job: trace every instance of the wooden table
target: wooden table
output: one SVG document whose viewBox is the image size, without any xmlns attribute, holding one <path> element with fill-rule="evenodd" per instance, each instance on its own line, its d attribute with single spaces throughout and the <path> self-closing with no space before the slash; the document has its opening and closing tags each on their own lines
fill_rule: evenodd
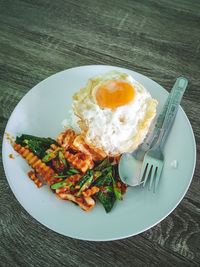
<svg viewBox="0 0 200 267">
<path fill-rule="evenodd" d="M 200 121 L 200 92 L 199 88 L 200 80 L 199 64 L 200 60 L 200 2 L 196 0 L 160 0 L 141 1 L 121 0 L 99 1 L 93 0 L 81 1 L 59 0 L 55 1 L 45 0 L 40 1 L 32 0 L 0 0 L 0 112 L 1 141 L 6 124 L 11 113 L 21 98 L 37 83 L 51 75 L 62 70 L 81 65 L 98 64 L 112 65 L 128 68 L 146 75 L 157 82 L 169 91 L 178 75 L 183 75 L 189 79 L 189 85 L 182 101 L 182 106 L 192 125 L 196 139 L 198 157 L 200 152 L 200 133 L 199 129 Z M 200 165 L 198 160 L 192 183 L 186 195 L 179 205 L 168 217 L 151 229 L 139 235 L 116 241 L 104 242 L 93 242 L 77 240 L 60 235 L 46 228 L 30 216 L 17 201 L 12 192 L 6 179 L 1 160 L 0 198 L 0 266 L 138 266 L 200 266 L 200 215 Z"/>
</svg>

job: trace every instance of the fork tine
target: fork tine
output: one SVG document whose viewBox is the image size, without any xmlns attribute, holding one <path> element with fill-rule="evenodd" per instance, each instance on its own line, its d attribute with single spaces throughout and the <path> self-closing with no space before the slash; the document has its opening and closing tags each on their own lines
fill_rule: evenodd
<svg viewBox="0 0 200 267">
<path fill-rule="evenodd" d="M 147 181 L 149 174 L 152 168 L 152 165 L 148 164 L 145 175 L 145 178 L 143 184 L 143 186 L 144 188 Z"/>
<path fill-rule="evenodd" d="M 149 165 L 144 163 L 146 162 L 143 162 L 142 167 L 140 174 L 139 185 L 141 183 L 145 172 L 147 168 L 147 165 Z"/>
<path fill-rule="evenodd" d="M 149 190 L 153 189 L 152 188 L 152 186 L 155 174 L 157 166 L 152 166 L 151 175 L 150 181 Z"/>
<path fill-rule="evenodd" d="M 154 192 L 155 193 L 160 179 L 163 167 L 163 166 L 164 165 L 160 166 L 157 168 L 156 177 L 155 183 Z"/>
</svg>

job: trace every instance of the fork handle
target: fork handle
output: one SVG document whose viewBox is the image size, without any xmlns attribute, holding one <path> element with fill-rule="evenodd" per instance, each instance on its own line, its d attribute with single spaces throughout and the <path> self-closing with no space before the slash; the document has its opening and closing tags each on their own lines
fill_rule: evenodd
<svg viewBox="0 0 200 267">
<path fill-rule="evenodd" d="M 143 143 L 141 145 L 142 150 L 147 151 L 154 145 L 155 145 L 158 140 L 158 136 L 159 137 L 161 133 L 161 129 L 166 115 L 167 110 L 170 100 L 172 94 L 175 89 L 176 89 L 175 84 L 174 84 L 173 88 L 172 88 L 170 93 L 169 93 L 164 105 L 156 121 L 152 135 L 147 136 Z"/>
<path fill-rule="evenodd" d="M 167 100 L 166 100 L 161 112 L 158 117 L 156 121 L 152 135 L 147 135 L 147 136 L 142 144 L 140 145 L 142 150 L 146 151 L 150 149 L 157 141 L 160 134 L 160 131 L 162 127 L 163 123 L 167 110 L 167 109 L 171 95 L 171 94 L 174 89 L 174 87 L 173 86 L 171 93 L 168 95 Z"/>
<path fill-rule="evenodd" d="M 166 114 L 161 131 L 161 133 L 159 137 L 158 144 L 162 148 L 164 144 L 170 130 L 173 123 L 179 107 L 179 105 L 182 99 L 184 93 L 186 89 L 188 83 L 187 79 L 183 77 L 178 77 L 174 85 L 172 93 L 170 98 L 169 103 Z"/>
</svg>

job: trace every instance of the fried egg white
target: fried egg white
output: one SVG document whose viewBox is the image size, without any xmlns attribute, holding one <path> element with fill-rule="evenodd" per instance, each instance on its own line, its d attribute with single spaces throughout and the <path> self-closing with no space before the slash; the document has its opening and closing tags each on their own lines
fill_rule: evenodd
<svg viewBox="0 0 200 267">
<path fill-rule="evenodd" d="M 73 109 L 75 115 L 79 118 L 78 123 L 82 133 L 84 133 L 85 141 L 91 148 L 100 150 L 111 156 L 117 156 L 125 152 L 131 151 L 137 148 L 144 138 L 156 113 L 157 101 L 152 98 L 149 92 L 145 89 L 143 85 L 133 79 L 130 75 L 122 73 L 118 71 L 111 71 L 94 78 L 90 78 L 87 83 L 86 87 L 81 89 L 80 91 L 73 96 L 74 100 Z"/>
</svg>

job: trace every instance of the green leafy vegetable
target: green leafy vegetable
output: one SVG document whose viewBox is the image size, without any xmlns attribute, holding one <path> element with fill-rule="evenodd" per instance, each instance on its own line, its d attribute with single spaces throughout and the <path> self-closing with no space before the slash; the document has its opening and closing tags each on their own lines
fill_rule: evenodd
<svg viewBox="0 0 200 267">
<path fill-rule="evenodd" d="M 104 189 L 106 193 L 111 192 L 113 192 L 113 190 L 112 186 L 104 186 Z"/>
<path fill-rule="evenodd" d="M 108 160 L 109 159 L 105 159 L 97 168 L 101 170 L 101 174 L 102 174 L 94 183 L 94 185 L 100 188 L 100 191 L 96 193 L 96 196 L 103 205 L 106 211 L 106 212 L 110 212 L 116 200 L 116 198 L 121 200 L 122 199 L 122 195 L 121 190 L 117 185 L 117 181 L 118 173 L 117 164 L 112 166 L 110 164 Z"/>
<path fill-rule="evenodd" d="M 117 188 L 117 185 L 113 177 L 112 176 L 113 182 L 113 189 L 116 197 L 120 200 L 122 200 L 122 195 L 121 190 L 118 186 Z"/>
<path fill-rule="evenodd" d="M 116 197 L 113 188 L 112 173 L 112 169 L 110 169 L 107 171 L 106 172 L 104 168 L 104 171 L 102 170 L 103 175 L 96 180 L 94 184 L 96 186 L 100 188 L 100 191 L 96 193 L 96 196 L 97 198 L 102 204 L 107 213 L 111 210 L 116 200 Z"/>
<path fill-rule="evenodd" d="M 81 188 L 83 185 L 87 180 L 90 176 L 94 174 L 94 170 L 88 170 L 86 174 L 83 176 L 81 178 L 77 183 L 78 186 L 79 184 Z"/>
<path fill-rule="evenodd" d="M 76 169 L 70 169 L 66 171 L 67 176 L 68 175 L 71 175 L 79 173 L 80 172 Z"/>
<path fill-rule="evenodd" d="M 111 174 L 113 183 L 113 189 L 116 197 L 120 200 L 122 200 L 122 194 L 121 190 L 117 185 L 116 179 L 117 180 L 119 176 L 118 171 L 118 166 L 117 164 L 112 166 L 112 170 Z"/>
<path fill-rule="evenodd" d="M 113 207 L 114 204 L 116 200 L 115 193 L 114 195 L 113 191 L 105 193 L 104 193 L 100 191 L 100 192 L 97 193 L 97 197 L 104 207 L 104 208 L 107 213 L 110 212 Z"/>
<path fill-rule="evenodd" d="M 58 178 L 66 178 L 68 176 L 66 175 L 52 175 L 53 177 Z"/>
<path fill-rule="evenodd" d="M 61 162 L 65 167 L 67 167 L 67 163 L 65 158 L 62 152 L 60 150 L 58 154 L 58 155 Z"/>
<path fill-rule="evenodd" d="M 53 189 L 57 189 L 63 187 L 70 186 L 73 184 L 71 182 L 65 181 L 63 182 L 59 182 L 55 184 L 54 184 L 50 187 Z"/>
<path fill-rule="evenodd" d="M 90 170 L 85 174 L 87 175 L 83 176 L 77 184 L 80 185 L 80 189 L 77 194 L 78 198 L 81 195 L 82 191 L 86 190 L 91 184 L 93 182 L 94 176 L 94 170 Z"/>
<path fill-rule="evenodd" d="M 100 171 L 112 165 L 110 163 L 109 157 L 106 157 L 96 168 L 95 166 L 95 170 L 99 170 Z"/>
<path fill-rule="evenodd" d="M 63 148 L 59 148 L 49 153 L 42 158 L 42 162 L 48 162 L 53 159 L 57 156 L 57 152 L 61 150 L 63 150 Z"/>
<path fill-rule="evenodd" d="M 59 175 L 55 174 L 57 175 L 52 175 L 56 178 L 65 178 L 69 175 L 73 175 L 79 173 L 79 171 L 75 169 L 70 169 L 64 172 L 61 172 Z"/>
<path fill-rule="evenodd" d="M 106 185 L 110 185 L 111 182 L 109 177 L 105 174 L 106 175 L 102 175 L 98 180 L 94 182 L 94 186 L 100 187 L 102 184 L 102 186 Z"/>
<path fill-rule="evenodd" d="M 49 148 L 51 144 L 56 144 L 57 146 L 57 142 L 53 139 L 49 138 L 44 138 L 31 135 L 23 134 L 21 136 L 17 136 L 15 141 L 16 143 L 22 145 L 20 146 L 24 146 L 28 145 L 31 151 L 35 154 L 40 158 L 43 158 L 45 155 L 45 151 Z"/>
</svg>

